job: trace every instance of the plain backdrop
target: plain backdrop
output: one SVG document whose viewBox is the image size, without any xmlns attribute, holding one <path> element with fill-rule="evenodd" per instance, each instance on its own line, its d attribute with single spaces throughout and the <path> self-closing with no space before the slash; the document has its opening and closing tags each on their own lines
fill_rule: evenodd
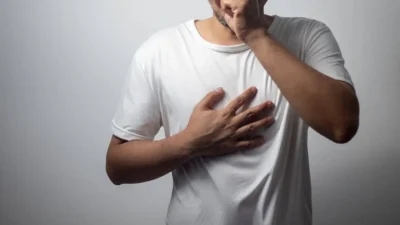
<svg viewBox="0 0 400 225">
<path fill-rule="evenodd" d="M 163 225 L 172 185 L 170 174 L 149 183 L 134 185 L 113 186 L 105 174 L 105 155 L 110 135 L 110 123 L 119 95 L 124 76 L 132 56 L 140 44 L 150 35 L 158 30 L 195 18 L 201 19 L 212 15 L 207 0 L 186 1 L 182 0 L 147 1 L 143 0 L 68 0 L 63 1 L 45 0 L 0 0 L 0 225 L 7 225 Z M 285 16 L 298 16 L 314 18 L 325 22 L 333 31 L 340 45 L 352 76 L 361 102 L 361 125 L 357 136 L 347 145 L 335 145 L 311 131 L 309 143 L 313 191 L 314 221 L 316 225 L 398 225 L 400 220 L 400 164 L 400 123 L 399 119 L 400 103 L 400 25 L 400 0 L 270 0 L 266 7 L 267 13 Z"/>
</svg>

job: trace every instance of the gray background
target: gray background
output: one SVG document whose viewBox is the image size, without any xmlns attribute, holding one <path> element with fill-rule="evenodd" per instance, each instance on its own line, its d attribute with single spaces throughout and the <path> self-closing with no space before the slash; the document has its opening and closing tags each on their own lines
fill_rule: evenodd
<svg viewBox="0 0 400 225">
<path fill-rule="evenodd" d="M 135 50 L 149 35 L 158 30 L 194 18 L 204 18 L 211 15 L 207 0 L 188 1 L 178 0 L 153 1 L 135 0 L 71 0 L 65 1 L 43 0 L 1 0 L 0 5 L 0 151 L 0 225 L 70 225 L 107 224 L 162 225 L 171 191 L 171 179 L 169 175 L 149 183 L 116 187 L 108 181 L 104 170 L 106 148 L 110 137 L 110 120 L 114 111 L 126 69 Z M 270 0 L 266 7 L 267 12 L 284 16 L 301 16 L 317 18 L 330 26 L 340 44 L 357 89 L 361 103 L 361 126 L 358 134 L 353 141 L 345 145 L 334 145 L 310 130 L 310 152 L 313 188 L 314 220 L 316 225 L 398 225 L 400 220 L 399 163 L 400 155 L 399 151 L 400 129 L 398 118 L 400 107 L 399 95 L 400 74 L 400 0 Z"/>
</svg>

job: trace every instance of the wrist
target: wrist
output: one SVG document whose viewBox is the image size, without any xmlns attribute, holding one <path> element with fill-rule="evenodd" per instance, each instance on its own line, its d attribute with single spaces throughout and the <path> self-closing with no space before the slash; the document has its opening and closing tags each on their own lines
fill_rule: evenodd
<svg viewBox="0 0 400 225">
<path fill-rule="evenodd" d="M 176 152 L 179 156 L 187 159 L 188 160 L 194 157 L 195 157 L 195 152 L 196 152 L 193 145 L 191 143 L 188 135 L 186 131 L 183 131 L 169 138 L 171 140 L 169 140 L 174 146 L 174 148 Z"/>
<path fill-rule="evenodd" d="M 257 28 L 247 33 L 243 39 L 243 40 L 246 44 L 250 46 L 255 44 L 256 43 L 260 40 L 267 38 L 268 36 L 267 30 L 264 28 Z"/>
</svg>

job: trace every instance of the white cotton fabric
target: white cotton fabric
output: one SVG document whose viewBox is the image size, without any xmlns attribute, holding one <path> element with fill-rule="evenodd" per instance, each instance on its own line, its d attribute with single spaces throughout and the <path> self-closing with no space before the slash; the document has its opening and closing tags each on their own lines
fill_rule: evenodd
<svg viewBox="0 0 400 225">
<path fill-rule="evenodd" d="M 276 107 L 273 112 L 276 122 L 269 128 L 260 132 L 267 140 L 265 144 L 255 149 L 221 157 L 201 157 L 193 159 L 172 172 L 173 180 L 173 189 L 166 222 L 171 225 L 310 225 L 312 221 L 311 192 L 310 177 L 307 148 L 307 124 L 297 115 L 253 53 L 245 44 L 230 46 L 222 46 L 210 43 L 204 40 L 197 31 L 194 19 L 156 33 L 143 43 L 134 56 L 124 86 L 123 93 L 112 122 L 112 131 L 115 136 L 127 140 L 152 140 L 163 125 L 166 137 L 179 133 L 186 127 L 193 108 L 207 93 L 219 87 L 223 87 L 226 93 L 225 97 L 215 109 L 221 108 L 250 86 L 257 86 L 258 93 L 250 107 L 272 99 Z M 303 18 L 288 18 L 276 16 L 268 32 L 301 60 L 326 75 L 353 85 L 338 45 L 329 28 L 324 24 L 315 20 Z"/>
</svg>

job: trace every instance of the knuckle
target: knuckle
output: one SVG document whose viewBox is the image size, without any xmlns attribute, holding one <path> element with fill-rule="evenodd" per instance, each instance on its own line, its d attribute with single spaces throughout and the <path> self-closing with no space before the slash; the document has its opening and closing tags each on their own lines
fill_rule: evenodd
<svg viewBox="0 0 400 225">
<path fill-rule="evenodd" d="M 231 124 L 228 128 L 228 130 L 231 135 L 235 134 L 237 130 L 235 125 Z"/>
<path fill-rule="evenodd" d="M 222 120 L 226 123 L 228 122 L 228 118 L 229 118 L 231 114 L 230 109 L 222 111 L 220 117 L 221 115 Z"/>
<path fill-rule="evenodd" d="M 244 97 L 241 96 L 237 98 L 236 103 L 238 104 L 242 104 L 244 100 Z"/>
<path fill-rule="evenodd" d="M 233 132 L 231 136 L 228 138 L 232 139 L 236 139 L 240 136 L 239 135 L 237 132 Z"/>
<path fill-rule="evenodd" d="M 232 134 L 236 133 L 236 126 L 232 123 L 228 122 L 227 124 L 226 122 L 225 130 L 229 132 L 228 133 Z"/>
<path fill-rule="evenodd" d="M 254 124 L 250 124 L 248 127 L 248 130 L 249 132 L 254 130 L 255 126 L 254 128 Z"/>
<path fill-rule="evenodd" d="M 229 121 L 227 119 L 223 118 L 219 120 L 217 120 L 217 124 L 218 123 L 220 128 L 227 129 L 229 129 L 230 125 Z"/>
<path fill-rule="evenodd" d="M 247 111 L 246 117 L 248 118 L 252 118 L 254 116 L 254 112 L 253 111 L 249 111 L 248 113 Z"/>
</svg>

